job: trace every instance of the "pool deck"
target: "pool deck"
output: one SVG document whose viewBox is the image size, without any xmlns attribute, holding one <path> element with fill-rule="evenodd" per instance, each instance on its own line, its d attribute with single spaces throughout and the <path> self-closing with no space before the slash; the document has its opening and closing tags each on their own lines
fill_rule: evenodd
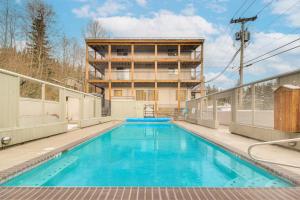
<svg viewBox="0 0 300 200">
<path fill-rule="evenodd" d="M 294 200 L 299 199 L 300 193 L 300 188 L 298 182 L 300 183 L 300 169 L 295 169 L 286 167 L 282 167 L 261 163 L 256 163 L 277 173 L 290 178 L 297 182 L 297 187 L 291 188 L 192 188 L 124 188 L 110 187 L 106 188 L 98 187 L 75 187 L 77 188 L 68 187 L 0 187 L 0 200 L 13 199 L 61 199 L 65 200 L 70 199 L 148 199 L 173 199 L 177 200 L 186 199 L 213 199 L 218 200 L 224 199 L 228 200 L 259 199 Z M 15 175 L 33 167 L 42 162 L 47 160 L 61 152 L 71 148 L 108 130 L 120 124 L 119 120 L 110 122 L 90 127 L 76 130 L 66 133 L 14 146 L 0 151 L 0 181 Z M 258 141 L 236 135 L 230 134 L 225 127 L 216 130 L 177 120 L 176 124 L 197 134 L 247 159 L 247 148 L 250 145 Z M 276 146 L 263 146 L 256 149 L 254 153 L 265 158 L 279 161 L 292 163 L 300 165 L 300 152 L 299 152 Z"/>
<path fill-rule="evenodd" d="M 212 129 L 182 121 L 177 121 L 176 124 L 218 145 L 240 156 L 253 162 L 248 156 L 247 151 L 249 146 L 260 141 L 233 134 L 228 131 L 228 127 L 222 126 L 218 129 Z M 300 151 L 293 150 L 286 148 L 274 145 L 266 145 L 264 146 L 260 146 L 254 149 L 253 150 L 253 154 L 258 157 L 277 162 L 292 164 L 300 166 Z M 276 174 L 284 177 L 290 180 L 296 184 L 296 185 L 300 186 L 300 168 L 295 168 L 270 164 L 259 162 L 254 162 L 256 164 L 268 169 Z"/>
</svg>

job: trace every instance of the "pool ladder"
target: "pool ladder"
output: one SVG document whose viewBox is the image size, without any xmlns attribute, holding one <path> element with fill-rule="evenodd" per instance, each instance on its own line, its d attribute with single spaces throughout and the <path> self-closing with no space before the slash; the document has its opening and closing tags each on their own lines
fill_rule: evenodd
<svg viewBox="0 0 300 200">
<path fill-rule="evenodd" d="M 295 144 L 300 141 L 300 138 L 293 138 L 293 139 L 275 140 L 276 141 L 262 142 L 253 144 L 248 147 L 248 153 L 249 157 L 255 161 L 258 161 L 272 164 L 284 166 L 296 168 L 300 168 L 300 166 L 299 165 L 289 164 L 279 162 L 275 162 L 273 161 L 260 158 L 258 158 L 252 155 L 252 152 L 251 152 L 255 147 L 264 145 L 277 144 L 284 143 Z"/>
</svg>

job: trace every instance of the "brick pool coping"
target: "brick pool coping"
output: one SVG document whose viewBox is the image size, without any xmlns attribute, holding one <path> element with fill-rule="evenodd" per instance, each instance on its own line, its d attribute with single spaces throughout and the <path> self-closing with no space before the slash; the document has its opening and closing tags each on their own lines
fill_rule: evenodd
<svg viewBox="0 0 300 200">
<path fill-rule="evenodd" d="M 166 188 L 122 187 L 47 187 L 2 187 L 0 190 L 0 199 L 3 200 L 14 199 L 23 200 L 27 199 L 50 200 L 74 200 L 78 199 L 91 200 L 135 200 L 139 199 L 148 200 L 216 200 L 271 200 L 299 200 L 300 188 L 245 188 Z"/>
<path fill-rule="evenodd" d="M 300 193 L 300 187 L 284 188 L 194 188 L 188 187 L 184 188 L 146 187 L 0 187 L 0 200 L 13 199 L 54 199 L 56 200 L 61 199 L 65 200 L 72 199 L 97 199 L 101 200 L 120 199 L 173 199 L 177 200 L 192 199 L 223 199 L 227 200 L 260 199 L 265 200 L 269 199 L 288 200 L 294 200 L 299 199 Z M 99 132 L 83 138 L 47 153 L 5 170 L 0 171 L 0 182 L 3 182 L 26 171 L 31 169 L 36 166 L 53 158 L 63 152 L 73 148 L 81 144 L 86 141 L 96 137 L 122 124 L 121 122 Z M 290 180 L 298 187 L 300 184 L 300 176 L 282 168 L 269 165 L 264 163 L 254 162 L 254 163 Z M 205 138 L 203 138 L 243 158 L 252 162 L 244 153 L 227 145 Z M 181 127 L 201 137 L 204 137 L 192 130 L 177 124 Z M 290 176 L 298 176 L 295 180 L 292 179 L 296 178 Z"/>
</svg>

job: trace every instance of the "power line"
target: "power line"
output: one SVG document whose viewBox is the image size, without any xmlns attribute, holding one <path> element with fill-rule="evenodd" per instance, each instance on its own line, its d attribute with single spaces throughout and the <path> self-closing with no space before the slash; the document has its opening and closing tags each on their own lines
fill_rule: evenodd
<svg viewBox="0 0 300 200">
<path fill-rule="evenodd" d="M 223 74 L 225 73 L 225 72 L 230 66 L 238 54 L 240 50 L 239 48 L 231 59 L 230 61 L 222 71 L 217 75 L 209 80 L 204 82 L 205 83 L 211 82 L 217 79 Z"/>
<path fill-rule="evenodd" d="M 239 16 L 243 16 L 249 9 L 250 8 L 253 6 L 256 1 L 257 0 L 253 0 L 249 5 L 244 11 L 245 12 L 241 12 L 243 13 Z"/>
<path fill-rule="evenodd" d="M 295 49 L 300 47 L 300 45 L 298 45 L 296 46 L 291 48 L 277 53 L 262 59 L 256 61 L 249 64 L 245 66 L 246 67 L 244 68 L 249 67 L 254 64 L 268 59 L 281 54 Z"/>
<path fill-rule="evenodd" d="M 276 17 L 268 24 L 267 24 L 265 28 L 267 28 L 275 22 L 287 12 L 300 2 L 300 0 L 297 0 L 297 1 L 281 13 Z"/>
<path fill-rule="evenodd" d="M 272 0 L 266 4 L 265 5 L 262 9 L 258 11 L 256 15 L 260 15 L 260 13 L 274 2 L 274 0 Z"/>
<path fill-rule="evenodd" d="M 247 5 L 245 3 L 249 0 L 244 0 L 240 7 L 238 8 L 232 17 L 232 18 L 236 18 L 235 17 L 238 13 L 244 6 L 245 5 Z"/>
<path fill-rule="evenodd" d="M 272 46 L 270 45 L 274 43 L 274 41 L 277 41 L 277 42 L 280 41 L 285 38 L 288 37 L 288 34 L 294 34 L 298 29 L 299 31 L 300 27 L 295 27 L 297 28 L 291 29 L 293 30 L 287 33 L 285 34 L 287 35 L 282 35 L 284 36 L 277 38 L 279 39 L 275 38 L 273 39 L 275 40 L 271 40 L 273 41 L 268 43 L 264 46 L 264 49 L 266 49 L 266 47 Z"/>
<path fill-rule="evenodd" d="M 292 41 L 278 47 L 259 56 L 255 58 L 249 60 L 244 63 L 245 64 L 246 64 L 252 61 L 262 57 L 277 50 L 287 46 L 300 40 L 300 37 Z"/>
</svg>

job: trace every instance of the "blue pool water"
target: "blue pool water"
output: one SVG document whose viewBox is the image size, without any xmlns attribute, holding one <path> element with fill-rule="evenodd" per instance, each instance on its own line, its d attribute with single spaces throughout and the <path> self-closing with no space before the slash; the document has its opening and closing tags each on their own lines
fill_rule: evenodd
<svg viewBox="0 0 300 200">
<path fill-rule="evenodd" d="M 63 153 L 55 158 L 37 167 L 14 178 L 3 184 L 5 186 L 176 186 L 186 187 L 190 186 L 207 187 L 287 187 L 291 185 L 283 180 L 245 161 L 217 146 L 187 131 L 186 131 L 171 123 L 126 123 L 100 136 L 82 144 L 71 150 Z"/>
</svg>

